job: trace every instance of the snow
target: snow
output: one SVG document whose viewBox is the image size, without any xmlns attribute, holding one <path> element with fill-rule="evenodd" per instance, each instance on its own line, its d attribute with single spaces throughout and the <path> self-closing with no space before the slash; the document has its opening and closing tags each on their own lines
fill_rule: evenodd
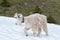
<svg viewBox="0 0 60 40">
<path fill-rule="evenodd" d="M 48 33 L 50 34 L 46 37 L 45 33 L 42 29 L 41 36 L 39 37 L 35 37 L 34 38 L 33 33 L 30 29 L 29 32 L 28 30 L 29 36 L 26 37 L 24 34 L 23 30 L 25 26 L 24 22 L 22 25 L 15 25 L 16 19 L 11 17 L 6 17 L 0 16 L 0 40 L 60 40 L 60 25 L 53 24 L 47 23 L 48 29 Z"/>
</svg>

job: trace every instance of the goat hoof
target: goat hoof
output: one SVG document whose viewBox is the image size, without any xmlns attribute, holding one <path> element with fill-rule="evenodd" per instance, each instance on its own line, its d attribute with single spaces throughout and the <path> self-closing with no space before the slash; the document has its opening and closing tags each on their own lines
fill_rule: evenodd
<svg viewBox="0 0 60 40">
<path fill-rule="evenodd" d="M 16 25 L 18 24 L 16 23 L 15 23 Z"/>
<path fill-rule="evenodd" d="M 27 34 L 26 36 L 28 36 Z"/>
</svg>

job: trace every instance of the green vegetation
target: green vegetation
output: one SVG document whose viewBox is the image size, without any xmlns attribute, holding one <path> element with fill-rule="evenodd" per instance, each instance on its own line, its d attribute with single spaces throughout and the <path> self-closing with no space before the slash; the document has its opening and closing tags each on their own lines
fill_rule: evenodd
<svg viewBox="0 0 60 40">
<path fill-rule="evenodd" d="M 11 6 L 9 2 L 7 0 L 3 0 L 0 4 L 0 6 L 5 7 L 10 7 Z"/>
<path fill-rule="evenodd" d="M 47 16 L 47 19 L 49 23 L 53 23 L 60 24 L 60 0 L 0 0 L 0 15 L 3 16 L 12 16 L 13 18 L 13 16 L 16 12 L 21 13 L 26 16 L 27 15 L 31 14 L 30 13 L 30 12 L 34 13 L 38 13 L 43 14 Z"/>
<path fill-rule="evenodd" d="M 43 12 L 41 8 L 38 7 L 40 6 L 36 6 L 33 11 L 33 13 L 38 13 L 42 14 Z"/>
<path fill-rule="evenodd" d="M 49 24 L 50 23 L 55 23 L 56 25 L 56 22 L 53 17 L 50 16 L 47 18 Z"/>
</svg>

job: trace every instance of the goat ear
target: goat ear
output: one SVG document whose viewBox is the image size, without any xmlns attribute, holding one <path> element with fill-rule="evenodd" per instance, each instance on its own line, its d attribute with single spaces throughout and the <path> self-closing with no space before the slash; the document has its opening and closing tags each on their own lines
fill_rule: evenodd
<svg viewBox="0 0 60 40">
<path fill-rule="evenodd" d="M 14 17 L 17 18 L 17 13 L 16 14 L 15 12 Z"/>
</svg>

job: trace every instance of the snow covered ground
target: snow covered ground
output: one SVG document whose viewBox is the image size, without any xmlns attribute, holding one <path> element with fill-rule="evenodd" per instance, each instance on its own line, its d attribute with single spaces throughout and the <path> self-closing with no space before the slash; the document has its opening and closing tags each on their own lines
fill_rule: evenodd
<svg viewBox="0 0 60 40">
<path fill-rule="evenodd" d="M 24 22 L 21 26 L 19 25 L 15 25 L 16 19 L 11 17 L 6 17 L 0 16 L 0 40 L 60 40 L 60 25 L 52 24 L 47 23 L 49 36 L 47 38 L 44 31 L 42 29 L 41 36 L 39 37 L 35 37 L 34 39 L 33 34 L 33 33 L 30 29 L 28 33 L 29 33 L 29 36 L 26 37 L 24 34 L 23 30 L 25 26 Z"/>
</svg>

